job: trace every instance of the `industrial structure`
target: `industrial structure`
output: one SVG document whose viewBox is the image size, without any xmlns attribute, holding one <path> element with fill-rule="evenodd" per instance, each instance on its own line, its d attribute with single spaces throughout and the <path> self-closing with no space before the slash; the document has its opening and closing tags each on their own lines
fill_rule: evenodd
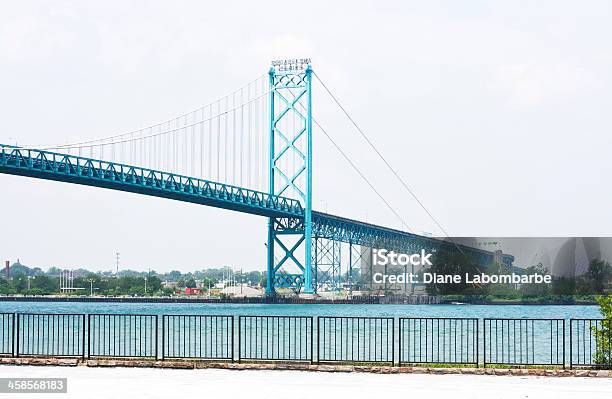
<svg viewBox="0 0 612 399">
<path fill-rule="evenodd" d="M 493 252 L 456 243 L 316 211 L 313 207 L 312 175 L 313 165 L 313 106 L 312 89 L 314 73 L 309 59 L 274 61 L 269 73 L 224 97 L 189 113 L 133 132 L 82 142 L 49 146 L 18 146 L 0 145 L 0 173 L 92 186 L 194 203 L 267 217 L 267 276 L 266 295 L 273 296 L 278 288 L 289 288 L 305 294 L 315 294 L 319 289 L 337 290 L 343 287 L 351 291 L 355 283 L 355 267 L 369 248 L 385 248 L 406 254 L 423 250 L 434 252 L 442 249 L 464 252 L 481 264 L 491 264 L 497 255 Z"/>
</svg>

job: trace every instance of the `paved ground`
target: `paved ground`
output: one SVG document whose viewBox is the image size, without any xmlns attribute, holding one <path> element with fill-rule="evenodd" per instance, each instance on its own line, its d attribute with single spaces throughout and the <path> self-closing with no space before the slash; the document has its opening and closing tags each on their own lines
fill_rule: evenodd
<svg viewBox="0 0 612 399">
<path fill-rule="evenodd" d="M 448 398 L 452 399 L 475 398 L 534 398 L 577 399 L 582 397 L 591 399 L 612 397 L 612 378 L 576 378 L 458 375 L 436 375 L 402 374 L 385 375 L 361 373 L 324 373 L 293 371 L 246 371 L 209 369 L 195 370 L 179 370 L 163 369 L 11 366 L 0 366 L 0 377 L 68 377 L 68 394 L 22 394 L 16 395 L 0 394 L 0 399 L 6 397 L 25 398 L 102 398 L 106 399 L 123 398 L 182 398 L 187 397 L 210 398 L 243 398 L 247 399 L 272 398 L 352 398 Z"/>
</svg>

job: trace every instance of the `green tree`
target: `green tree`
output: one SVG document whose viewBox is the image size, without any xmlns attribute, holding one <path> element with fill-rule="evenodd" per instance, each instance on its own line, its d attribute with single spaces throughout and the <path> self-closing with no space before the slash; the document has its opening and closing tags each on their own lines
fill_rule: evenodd
<svg viewBox="0 0 612 399">
<path fill-rule="evenodd" d="M 593 294 L 603 294 L 608 283 L 608 282 L 612 276 L 612 268 L 609 263 L 598 259 L 594 259 L 590 261 L 588 270 L 585 275 L 585 276 L 588 281 Z"/>
<path fill-rule="evenodd" d="M 13 286 L 6 280 L 2 278 L 0 278 L 0 294 L 7 295 L 15 294 L 16 292 Z"/>
<path fill-rule="evenodd" d="M 426 271 L 430 273 L 436 273 L 439 275 L 461 275 L 461 283 L 443 284 L 434 282 L 426 285 L 426 289 L 429 294 L 436 295 L 469 295 L 482 294 L 486 292 L 486 288 L 475 284 L 468 284 L 465 278 L 465 274 L 474 275 L 479 274 L 481 271 L 471 257 L 465 254 L 455 251 L 443 251 L 439 250 L 432 257 L 432 266 Z"/>
<path fill-rule="evenodd" d="M 523 284 L 520 289 L 521 295 L 527 297 L 538 297 L 549 296 L 552 287 L 548 284 Z M 536 274 L 545 275 L 549 274 L 548 270 L 544 267 L 542 263 L 540 263 L 534 266 L 531 266 L 525 269 L 525 274 L 530 275 Z"/>
<path fill-rule="evenodd" d="M 28 286 L 27 278 L 24 274 L 20 273 L 19 273 L 15 275 L 14 275 L 12 280 L 11 282 L 13 287 L 17 294 L 18 293 L 23 293 L 26 289 L 27 291 L 27 284 Z"/>
<path fill-rule="evenodd" d="M 147 293 L 156 293 L 162 290 L 162 283 L 161 279 L 157 276 L 153 275 L 147 277 Z"/>
<path fill-rule="evenodd" d="M 177 281 L 182 278 L 181 277 L 182 275 L 180 271 L 173 270 L 168 273 L 167 278 L 171 281 Z"/>
<path fill-rule="evenodd" d="M 612 295 L 608 295 L 606 296 L 598 296 L 596 299 L 600 306 L 600 311 L 604 319 L 599 326 L 598 330 L 596 325 L 593 328 L 593 333 L 595 337 L 597 345 L 595 356 L 595 363 L 601 365 L 612 366 Z"/>
<path fill-rule="evenodd" d="M 552 286 L 552 294 L 559 296 L 572 296 L 576 291 L 576 279 L 572 277 L 558 277 L 553 279 Z"/>
<path fill-rule="evenodd" d="M 36 289 L 40 291 L 42 296 L 43 295 L 54 293 L 59 290 L 59 283 L 58 279 L 50 277 L 47 275 L 42 274 L 38 275 L 31 279 L 31 289 Z"/>
</svg>

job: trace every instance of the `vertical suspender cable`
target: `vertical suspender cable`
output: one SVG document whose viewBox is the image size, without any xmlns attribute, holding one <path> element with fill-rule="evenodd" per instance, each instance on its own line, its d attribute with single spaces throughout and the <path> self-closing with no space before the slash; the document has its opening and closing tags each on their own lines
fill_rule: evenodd
<svg viewBox="0 0 612 399">
<path fill-rule="evenodd" d="M 220 115 L 221 100 L 218 100 L 217 105 L 217 114 L 216 119 L 217 129 L 216 133 L 217 137 L 216 145 L 217 149 L 216 153 L 217 155 L 217 160 L 216 181 L 219 182 L 220 176 L 220 130 L 221 126 L 220 119 Z"/>
<path fill-rule="evenodd" d="M 196 118 L 194 113 L 192 113 L 191 116 L 192 121 L 191 122 L 191 144 L 190 142 L 191 148 L 191 176 L 195 176 L 195 125 L 194 123 Z"/>
<path fill-rule="evenodd" d="M 240 112 L 240 186 L 244 185 L 243 184 L 243 164 L 244 134 L 244 96 L 243 88 L 240 89 L 240 101 L 241 105 Z"/>
<path fill-rule="evenodd" d="M 223 133 L 224 139 L 224 182 L 227 182 L 229 174 L 228 173 L 228 137 L 229 139 L 228 130 L 228 125 L 229 115 L 227 112 L 229 108 L 229 96 L 225 97 L 224 121 L 224 135 Z"/>
<path fill-rule="evenodd" d="M 250 153 L 249 155 L 250 147 L 250 136 L 251 132 L 250 121 L 250 105 L 249 101 L 251 93 L 250 92 L 250 83 L 246 88 L 246 93 L 245 106 L 244 110 L 245 114 L 244 120 L 245 122 L 245 139 L 244 143 L 245 147 L 245 158 L 244 162 L 245 164 L 244 171 L 245 175 L 245 179 L 244 183 L 246 187 L 250 187 Z"/>
<path fill-rule="evenodd" d="M 208 150 L 208 171 L 207 176 L 209 180 L 212 176 L 212 122 L 212 104 L 209 104 L 209 110 L 208 131 L 208 143 L 209 141 Z"/>
<path fill-rule="evenodd" d="M 204 108 L 201 109 L 202 116 L 200 124 L 200 176 L 198 177 L 203 178 L 203 173 L 203 166 L 204 146 L 204 139 L 203 135 L 204 125 Z"/>
<path fill-rule="evenodd" d="M 236 92 L 232 92 L 232 138 L 233 136 L 232 143 L 232 184 L 236 184 Z"/>
<path fill-rule="evenodd" d="M 256 98 L 254 106 L 255 110 L 255 130 L 256 134 L 255 139 L 255 149 L 254 153 L 255 157 L 254 163 L 255 171 L 255 183 L 254 187 L 259 190 L 261 182 L 259 171 L 260 153 L 259 154 L 260 144 L 260 138 L 261 134 L 260 127 L 260 122 L 261 118 L 259 113 L 261 112 L 260 103 L 262 95 L 260 88 L 260 82 L 258 81 L 256 85 Z"/>
</svg>

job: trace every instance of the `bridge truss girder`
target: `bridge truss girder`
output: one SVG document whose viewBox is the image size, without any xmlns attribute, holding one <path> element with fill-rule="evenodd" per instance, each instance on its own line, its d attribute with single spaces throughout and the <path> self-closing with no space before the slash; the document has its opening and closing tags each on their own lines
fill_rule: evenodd
<svg viewBox="0 0 612 399">
<path fill-rule="evenodd" d="M 323 288 L 327 288 L 333 291 L 340 291 L 342 288 L 342 270 L 341 255 L 342 251 L 341 242 L 318 237 L 314 237 L 314 252 L 313 256 L 314 274 L 315 281 L 313 285 L 317 292 Z"/>
<path fill-rule="evenodd" d="M 0 144 L 0 173 L 92 186 L 206 205 L 258 215 L 276 217 L 303 217 L 304 212 L 300 201 L 284 197 L 226 184 L 128 165 L 42 150 L 13 147 Z"/>
</svg>

